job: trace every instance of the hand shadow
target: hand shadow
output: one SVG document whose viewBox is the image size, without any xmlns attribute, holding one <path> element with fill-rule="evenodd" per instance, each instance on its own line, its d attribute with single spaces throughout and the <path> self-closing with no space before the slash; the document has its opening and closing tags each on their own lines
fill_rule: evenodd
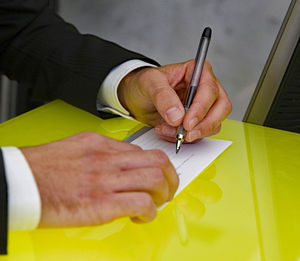
<svg viewBox="0 0 300 261">
<path fill-rule="evenodd" d="M 174 210 L 173 212 L 179 238 L 181 244 L 185 246 L 188 242 L 188 237 L 187 222 L 197 222 L 205 215 L 206 209 L 208 205 L 216 203 L 221 199 L 222 195 L 222 190 L 215 182 L 211 181 L 216 175 L 216 169 L 215 165 L 212 165 L 207 169 L 200 175 L 185 189 L 174 200 Z"/>
</svg>

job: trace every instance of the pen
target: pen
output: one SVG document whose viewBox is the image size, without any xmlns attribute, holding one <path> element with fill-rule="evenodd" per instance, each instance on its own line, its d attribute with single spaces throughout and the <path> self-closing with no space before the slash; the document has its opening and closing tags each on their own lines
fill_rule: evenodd
<svg viewBox="0 0 300 261">
<path fill-rule="evenodd" d="M 187 112 L 190 107 L 191 106 L 198 87 L 200 80 L 203 68 L 211 37 L 212 30 L 208 27 L 207 26 L 204 30 L 202 35 L 200 41 L 197 52 L 195 61 L 195 65 L 192 77 L 188 87 L 186 95 L 184 104 L 185 112 Z M 186 132 L 182 124 L 178 127 L 176 139 L 176 154 L 179 151 L 184 140 L 185 134 Z"/>
</svg>

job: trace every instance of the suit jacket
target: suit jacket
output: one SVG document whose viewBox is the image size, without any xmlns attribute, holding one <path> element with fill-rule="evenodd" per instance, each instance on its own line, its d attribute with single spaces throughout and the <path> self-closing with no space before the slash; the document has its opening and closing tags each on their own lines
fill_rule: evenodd
<svg viewBox="0 0 300 261">
<path fill-rule="evenodd" d="M 7 214 L 8 210 L 7 187 L 7 185 L 5 176 L 4 171 L 4 167 L 1 148 L 0 150 L 0 254 L 6 254 L 7 252 L 7 224 L 8 218 Z"/>
<path fill-rule="evenodd" d="M 140 59 L 155 64 L 156 62 L 139 54 L 127 50 L 113 43 L 88 34 L 80 34 L 74 26 L 67 23 L 50 9 L 48 0 L 0 0 L 0 72 L 17 81 L 21 84 L 30 84 L 33 97 L 38 100 L 44 100 L 60 98 L 71 104 L 97 115 L 96 98 L 101 83 L 112 68 L 130 59 Z M 0 253 L 6 253 L 7 213 L 7 195 L 4 171 L 1 154 L 0 157 L 0 229 Z"/>
</svg>

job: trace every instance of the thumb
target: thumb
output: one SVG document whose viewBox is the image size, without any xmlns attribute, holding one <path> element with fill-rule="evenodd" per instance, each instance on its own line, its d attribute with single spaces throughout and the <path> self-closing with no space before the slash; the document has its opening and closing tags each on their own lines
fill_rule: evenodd
<svg viewBox="0 0 300 261">
<path fill-rule="evenodd" d="M 174 89 L 170 85 L 166 76 L 164 73 L 157 70 L 152 70 L 148 83 L 148 92 L 149 96 L 157 110 L 161 116 L 166 122 L 168 124 L 175 127 L 180 125 L 182 123 L 185 111 L 180 99 Z"/>
</svg>

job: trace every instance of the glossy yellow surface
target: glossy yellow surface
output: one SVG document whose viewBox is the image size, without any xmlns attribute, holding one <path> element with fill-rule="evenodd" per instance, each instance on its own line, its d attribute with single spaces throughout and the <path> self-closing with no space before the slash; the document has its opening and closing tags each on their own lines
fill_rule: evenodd
<svg viewBox="0 0 300 261">
<path fill-rule="evenodd" d="M 229 120 L 226 120 L 220 133 L 214 137 L 233 141 L 232 145 L 208 168 L 203 172 L 166 207 L 158 213 L 157 218 L 149 224 L 137 225 L 124 218 L 103 226 L 66 229 L 40 229 L 30 232 L 13 232 L 9 234 L 9 256 L 0 258 L 0 260 L 134 260 L 142 261 L 159 260 L 233 260 L 268 260 L 300 261 L 300 135 L 292 133 Z M 0 146 L 25 146 L 39 144 L 63 138 L 84 131 L 94 131 L 122 140 L 142 126 L 135 122 L 119 118 L 103 120 L 60 101 L 56 101 L 0 125 Z"/>
</svg>

